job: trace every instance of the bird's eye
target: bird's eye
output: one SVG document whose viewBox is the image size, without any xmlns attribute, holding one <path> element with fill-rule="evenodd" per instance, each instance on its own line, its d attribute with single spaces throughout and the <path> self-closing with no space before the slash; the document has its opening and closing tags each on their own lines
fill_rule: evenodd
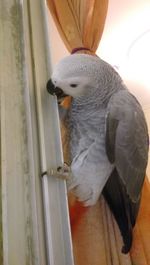
<svg viewBox="0 0 150 265">
<path fill-rule="evenodd" d="M 79 85 L 75 84 L 70 84 L 70 87 L 77 87 Z"/>
</svg>

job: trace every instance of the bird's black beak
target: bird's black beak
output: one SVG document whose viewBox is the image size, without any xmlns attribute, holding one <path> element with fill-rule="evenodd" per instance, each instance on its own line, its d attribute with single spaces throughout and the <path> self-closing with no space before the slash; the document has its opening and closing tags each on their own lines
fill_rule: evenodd
<svg viewBox="0 0 150 265">
<path fill-rule="evenodd" d="M 52 95 L 56 95 L 58 99 L 58 102 L 62 101 L 64 98 L 64 97 L 69 96 L 65 94 L 61 88 L 57 87 L 55 87 L 51 80 L 51 78 L 47 83 L 47 89 L 48 93 L 50 93 Z"/>
</svg>

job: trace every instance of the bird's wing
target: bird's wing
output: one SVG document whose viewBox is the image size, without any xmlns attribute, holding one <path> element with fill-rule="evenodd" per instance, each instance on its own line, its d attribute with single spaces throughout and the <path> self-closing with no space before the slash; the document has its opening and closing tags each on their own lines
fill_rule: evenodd
<svg viewBox="0 0 150 265">
<path fill-rule="evenodd" d="M 135 202 L 139 199 L 143 182 L 145 176 L 145 172 L 147 164 L 148 154 L 148 134 L 147 127 L 144 116 L 143 112 L 140 105 L 135 98 L 127 90 L 116 93 L 110 100 L 108 107 L 108 111 L 106 121 L 106 151 L 110 162 L 115 163 L 118 173 L 126 189 L 127 193 L 132 201 Z"/>
<path fill-rule="evenodd" d="M 148 156 L 148 132 L 143 112 L 140 105 L 133 95 L 132 95 L 126 90 L 121 90 L 112 96 L 108 104 L 108 108 L 106 120 L 106 151 L 109 161 L 115 164 L 115 169 L 104 189 L 104 195 L 118 223 L 124 239 L 125 247 L 124 252 L 128 252 L 131 245 L 131 235 L 132 227 L 134 226 L 139 206 L 141 191 L 145 175 Z M 128 233 L 128 238 L 125 237 Z"/>
</svg>

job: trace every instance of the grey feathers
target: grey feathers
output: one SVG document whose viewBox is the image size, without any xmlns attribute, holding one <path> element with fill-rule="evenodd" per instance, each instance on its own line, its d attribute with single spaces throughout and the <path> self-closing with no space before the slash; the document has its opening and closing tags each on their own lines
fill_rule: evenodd
<svg viewBox="0 0 150 265">
<path fill-rule="evenodd" d="M 145 176 L 145 172 L 148 158 L 148 132 L 146 122 L 140 105 L 135 98 L 127 91 L 120 91 L 111 97 L 107 108 L 106 133 L 106 148 L 108 157 L 113 154 L 113 158 L 111 157 L 110 161 L 113 160 L 116 166 L 118 172 L 125 186 L 127 192 L 131 200 L 135 202 L 139 200 L 139 198 Z"/>
<path fill-rule="evenodd" d="M 123 253 L 127 253 L 130 249 L 132 242 L 132 228 L 135 223 L 139 207 L 141 192 L 146 170 L 148 155 L 148 132 L 143 112 L 140 105 L 132 94 L 131 95 L 123 83 L 119 75 L 110 65 L 99 58 L 94 56 L 77 54 L 79 55 L 71 55 L 63 59 L 56 67 L 52 76 L 52 82 L 55 87 L 59 87 L 64 93 L 73 96 L 72 104 L 68 112 L 68 126 L 70 134 L 70 147 L 72 163 L 71 164 L 72 176 L 68 182 L 68 189 L 72 189 L 80 201 L 83 201 L 86 206 L 94 205 L 99 198 L 102 191 L 108 204 L 116 219 L 123 237 L 124 243 Z"/>
</svg>

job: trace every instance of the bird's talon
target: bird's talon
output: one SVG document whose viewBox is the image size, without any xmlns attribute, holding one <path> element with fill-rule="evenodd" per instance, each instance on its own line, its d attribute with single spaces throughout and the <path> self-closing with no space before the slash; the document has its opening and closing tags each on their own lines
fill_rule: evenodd
<svg viewBox="0 0 150 265">
<path fill-rule="evenodd" d="M 68 180 L 70 176 L 70 168 L 65 162 L 63 166 L 60 166 L 56 169 L 52 169 L 54 168 L 49 169 L 48 171 L 43 173 L 42 176 L 46 174 L 49 176 L 53 176 L 61 179 Z"/>
<path fill-rule="evenodd" d="M 44 177 L 42 176 L 47 175 L 47 171 L 45 171 L 41 173 L 41 177 Z"/>
<path fill-rule="evenodd" d="M 60 165 L 57 169 L 58 172 L 61 171 L 62 167 Z"/>
</svg>

